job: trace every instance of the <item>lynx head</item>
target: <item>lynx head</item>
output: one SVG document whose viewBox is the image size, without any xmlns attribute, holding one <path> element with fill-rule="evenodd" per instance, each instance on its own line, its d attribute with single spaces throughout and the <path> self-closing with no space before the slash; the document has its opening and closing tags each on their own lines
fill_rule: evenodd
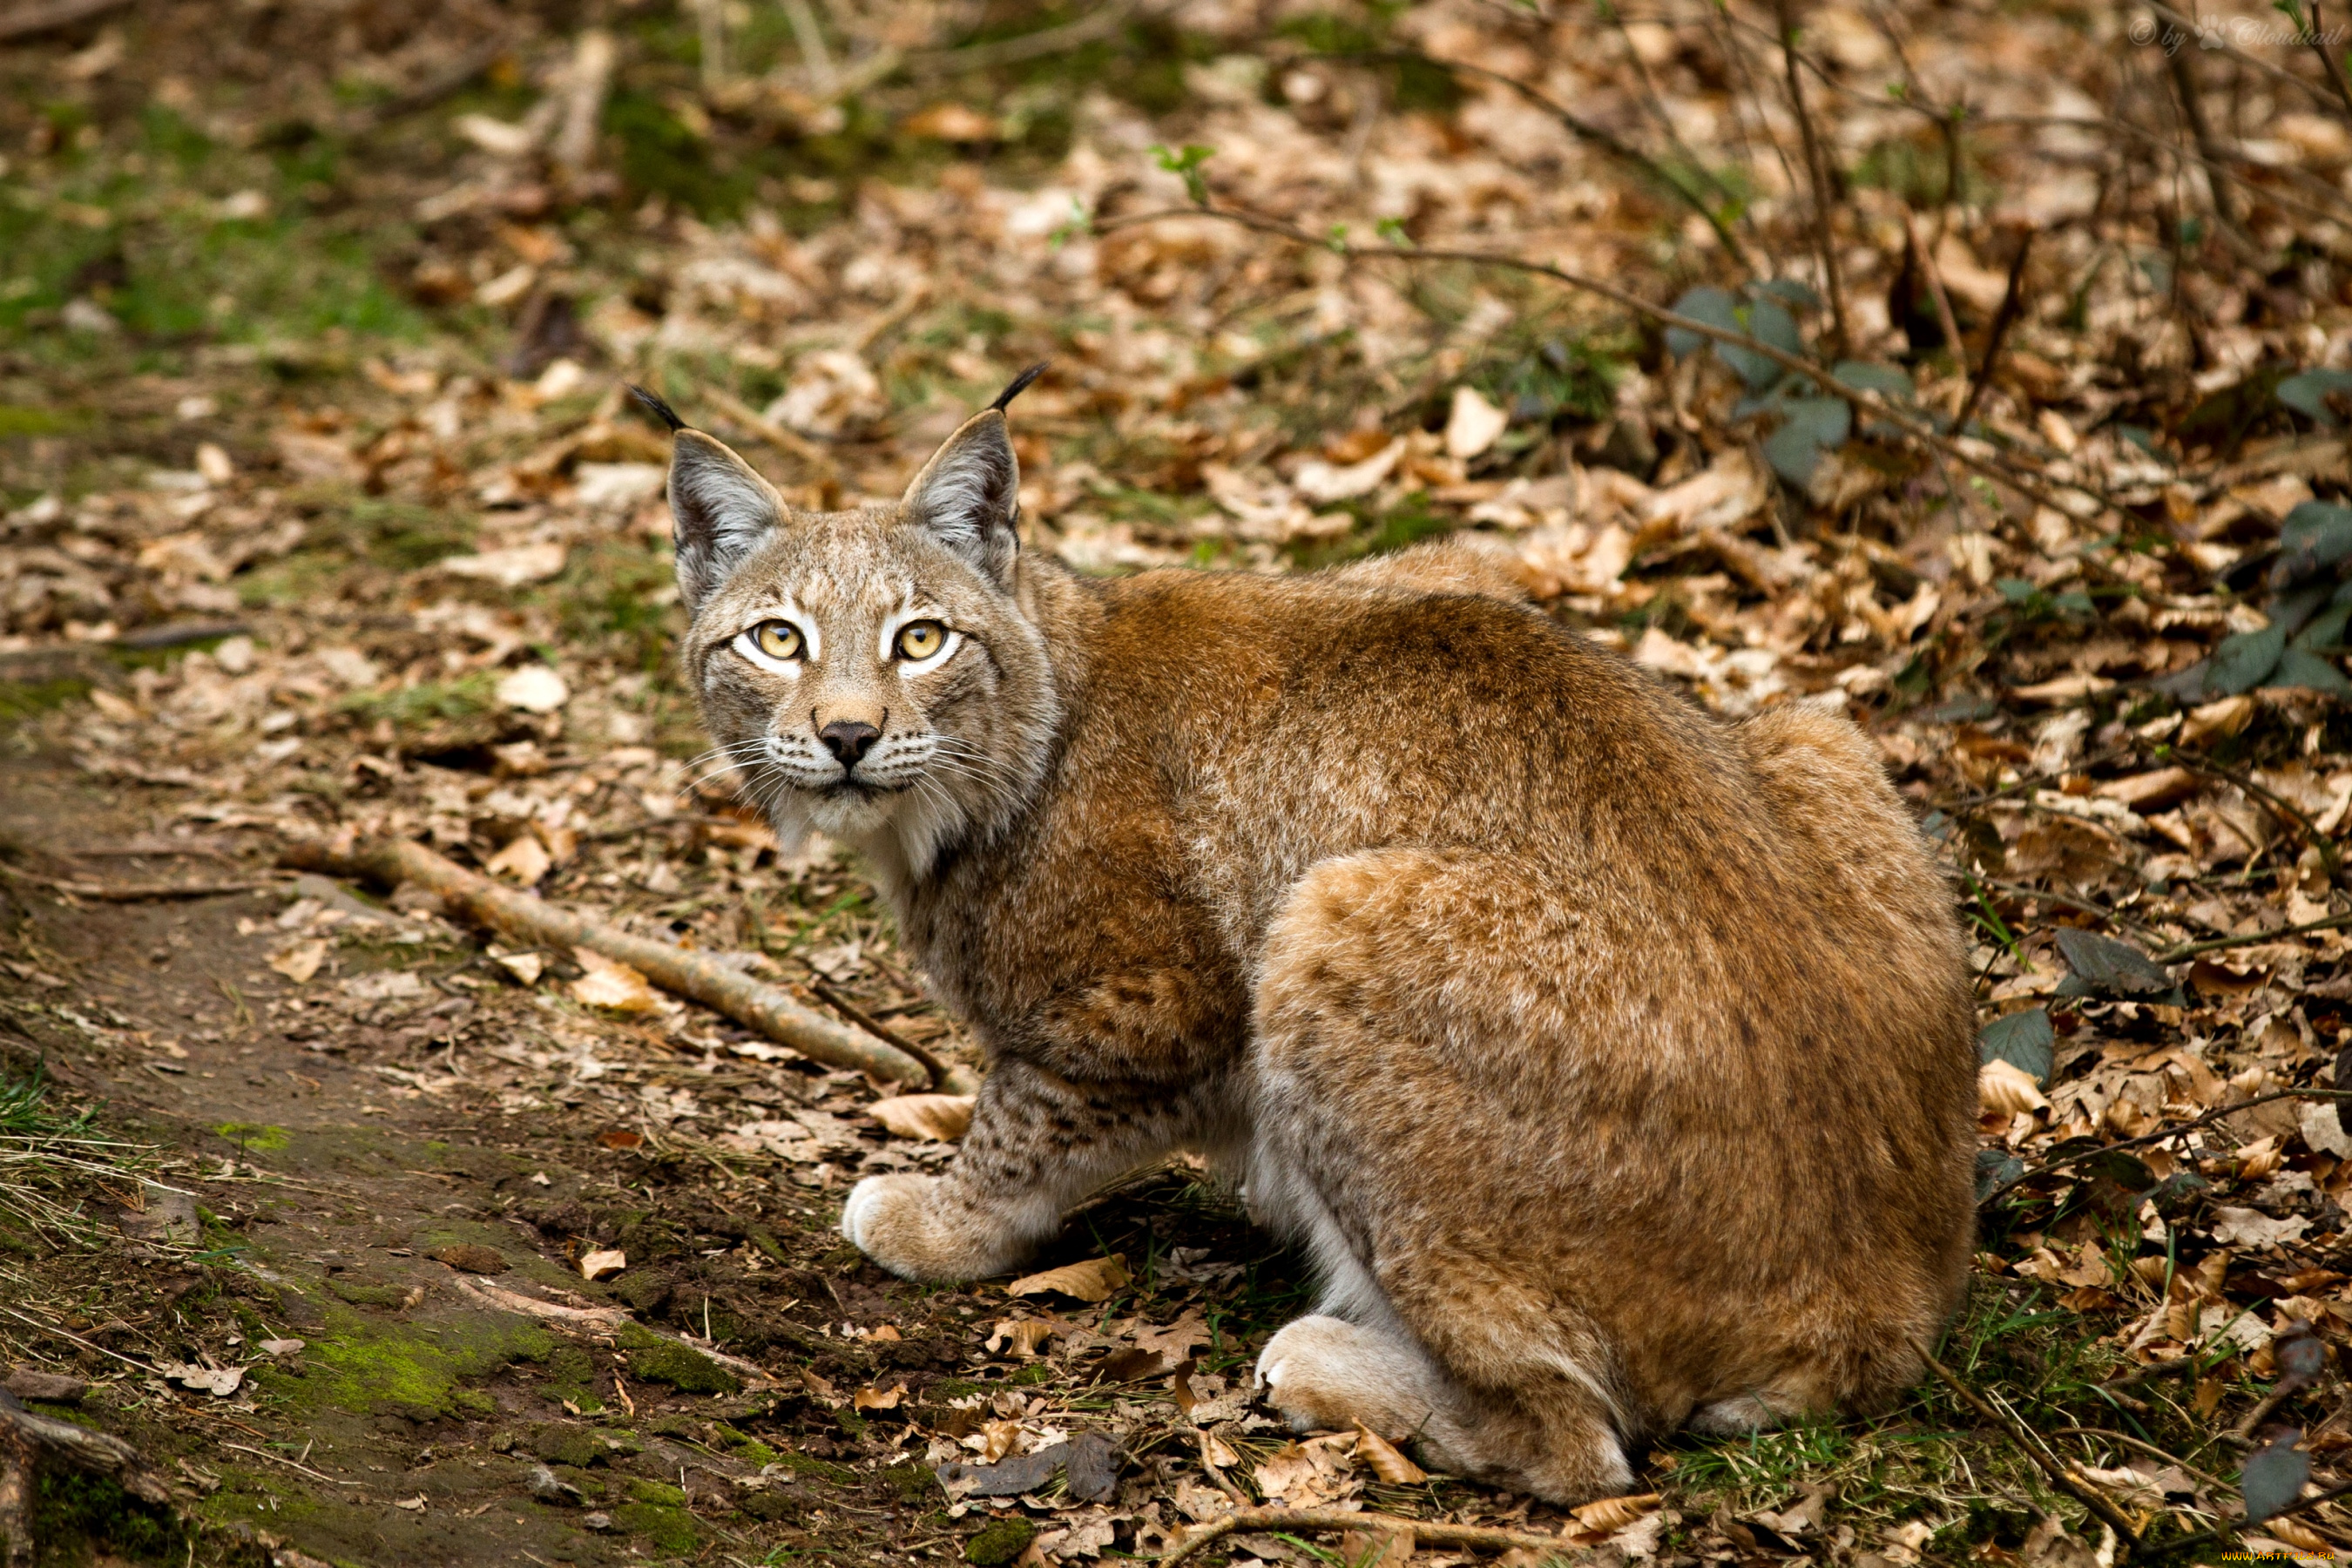
<svg viewBox="0 0 2352 1568">
<path fill-rule="evenodd" d="M 833 513 L 798 511 L 725 444 L 679 425 L 660 400 L 638 395 L 677 430 L 669 481 L 678 585 L 693 622 L 680 649 L 719 764 L 789 841 L 814 828 L 866 848 L 887 876 L 923 876 L 944 847 L 1008 823 L 1041 781 L 1061 710 L 1042 634 L 1019 604 L 1018 471 L 1003 409 L 1042 367 L 1036 366 L 947 440 L 896 503 Z"/>
</svg>

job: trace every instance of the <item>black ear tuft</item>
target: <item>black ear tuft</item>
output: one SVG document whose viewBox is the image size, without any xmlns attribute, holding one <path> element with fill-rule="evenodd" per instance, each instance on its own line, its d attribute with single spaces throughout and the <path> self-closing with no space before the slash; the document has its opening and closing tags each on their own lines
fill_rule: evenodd
<svg viewBox="0 0 2352 1568">
<path fill-rule="evenodd" d="M 674 433 L 685 428 L 685 423 L 664 399 L 642 385 L 629 384 L 627 389 L 632 396 L 639 405 L 664 423 L 670 431 Z"/>
<path fill-rule="evenodd" d="M 1003 412 L 1014 398 L 1041 376 L 1050 364 L 1050 360 L 1038 362 L 1022 372 L 1006 386 L 988 406 L 993 410 Z"/>
</svg>

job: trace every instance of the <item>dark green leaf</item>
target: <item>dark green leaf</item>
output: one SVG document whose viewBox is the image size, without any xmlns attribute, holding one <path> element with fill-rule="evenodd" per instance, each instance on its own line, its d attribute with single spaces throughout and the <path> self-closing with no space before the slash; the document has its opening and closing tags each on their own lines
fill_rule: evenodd
<svg viewBox="0 0 2352 1568">
<path fill-rule="evenodd" d="M 1994 1022 L 1981 1032 L 1979 1042 L 1980 1062 L 2005 1060 L 2031 1076 L 2038 1085 L 2047 1083 L 2053 1067 L 2054 1031 L 2047 1009 L 2038 1007 L 2010 1015 Z"/>
<path fill-rule="evenodd" d="M 1777 279 L 1764 281 L 1754 286 L 1754 293 L 1760 298 L 1776 298 L 1799 309 L 1812 310 L 1821 308 L 1822 301 L 1820 296 L 1806 284 L 1792 279 Z"/>
<path fill-rule="evenodd" d="M 2150 995 L 2171 990 L 2174 984 L 2168 972 L 2131 944 L 2079 929 L 2062 927 L 2055 932 L 2057 944 L 2075 980 L 2096 993 L 2131 996 Z"/>
<path fill-rule="evenodd" d="M 2277 584 L 2297 582 L 2352 554 L 2352 508 L 2313 501 L 2300 504 L 2291 510 L 2281 527 L 2280 553 L 2273 570 L 2273 582 Z"/>
<path fill-rule="evenodd" d="M 2334 428 L 2339 422 L 2325 402 L 2330 393 L 2352 392 L 2352 372 L 2335 370 L 2306 371 L 2279 381 L 2273 392 L 2279 403 L 2308 416 L 2325 427 Z"/>
<path fill-rule="evenodd" d="M 2292 639 L 2291 648 L 2315 653 L 2341 645 L 2347 619 L 2352 617 L 2352 602 L 2339 604 L 2332 603 L 2306 624 Z"/>
<path fill-rule="evenodd" d="M 2203 684 L 2205 696 L 2211 697 L 2240 694 L 2261 684 L 2278 665 L 2286 642 L 2284 625 L 2273 625 L 2259 631 L 2232 635 L 2219 645 L 2206 665 Z"/>
<path fill-rule="evenodd" d="M 1803 344 L 1796 321 L 1787 309 L 1773 300 L 1759 300 L 1747 312 L 1746 331 L 1754 339 L 1790 355 L 1802 355 Z M 1760 389 L 1770 384 L 1786 374 L 1779 363 L 1758 352 L 1726 344 L 1717 344 L 1718 353 L 1749 387 Z"/>
<path fill-rule="evenodd" d="M 2286 1510 L 2298 1499 L 2310 1476 L 2310 1458 L 2294 1447 L 2303 1435 L 2299 1429 L 2292 1429 L 2248 1457 L 2242 1472 L 2241 1483 L 2245 1509 L 2245 1523 L 2258 1524 Z"/>
<path fill-rule="evenodd" d="M 2012 1153 L 2001 1149 L 1979 1149 L 1976 1158 L 1976 1202 L 1982 1203 L 2000 1188 L 2023 1175 L 2025 1169 L 2023 1162 Z"/>
<path fill-rule="evenodd" d="M 1914 384 L 1908 374 L 1897 368 L 1849 360 L 1841 362 L 1832 370 L 1833 378 L 1843 384 L 1861 390 L 1874 391 L 1894 400 L 1909 401 L 1916 395 Z"/>
<path fill-rule="evenodd" d="M 2300 647 L 2289 647 L 2284 651 L 2273 671 L 2264 684 L 2274 688 L 2305 688 L 2340 698 L 2352 698 L 2352 683 L 2326 658 Z"/>
<path fill-rule="evenodd" d="M 1841 445 L 1851 432 L 1852 414 L 1850 406 L 1838 398 L 1793 398 L 1786 405 L 1786 417 L 1780 427 L 1763 443 L 1763 453 L 1776 472 L 1791 483 L 1801 486 L 1810 480 L 1822 450 Z"/>
<path fill-rule="evenodd" d="M 1686 291 L 1671 308 L 1676 314 L 1730 331 L 1745 331 L 1738 316 L 1736 300 L 1727 290 L 1713 286 L 1702 286 Z M 1713 341 L 1685 328 L 1668 327 L 1665 336 L 1669 352 L 1679 359 Z"/>
</svg>

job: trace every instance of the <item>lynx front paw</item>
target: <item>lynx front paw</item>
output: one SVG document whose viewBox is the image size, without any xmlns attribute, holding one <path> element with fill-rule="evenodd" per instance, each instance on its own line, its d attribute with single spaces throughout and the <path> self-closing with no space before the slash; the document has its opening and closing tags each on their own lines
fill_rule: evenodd
<svg viewBox="0 0 2352 1568">
<path fill-rule="evenodd" d="M 1294 1321 L 1269 1341 L 1256 1365 L 1255 1379 L 1265 1399 L 1299 1431 L 1343 1429 L 1359 1423 L 1395 1441 L 1416 1436 L 1428 1425 L 1434 1403 L 1433 1373 L 1414 1350 L 1341 1319 L 1318 1314 Z"/>
<path fill-rule="evenodd" d="M 1001 1238 L 983 1220 L 947 1202 L 940 1179 L 909 1173 L 864 1178 L 853 1188 L 841 1214 L 841 1232 L 876 1264 L 905 1279 L 928 1282 L 957 1282 L 998 1272 L 1010 1262 Z"/>
</svg>

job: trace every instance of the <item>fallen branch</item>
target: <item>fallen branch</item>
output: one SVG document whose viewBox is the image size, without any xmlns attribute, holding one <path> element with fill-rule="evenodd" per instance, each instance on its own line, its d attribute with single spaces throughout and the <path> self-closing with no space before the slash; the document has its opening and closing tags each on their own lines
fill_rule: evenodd
<svg viewBox="0 0 2352 1568">
<path fill-rule="evenodd" d="M 100 884 L 52 878 L 0 863 L 0 877 L 30 882 L 79 898 L 100 901 L 121 902 L 159 901 L 178 899 L 215 897 L 259 890 L 278 885 L 268 881 L 246 881 L 199 883 Z"/>
<path fill-rule="evenodd" d="M 38 1548 L 33 1533 L 33 1517 L 41 1469 L 59 1465 L 106 1476 L 141 1501 L 165 1508 L 173 1500 L 169 1488 L 123 1439 L 71 1423 L 29 1413 L 5 1389 L 0 1389 L 0 1542 L 5 1542 L 5 1568 L 32 1568 Z"/>
<path fill-rule="evenodd" d="M 551 948 L 583 947 L 635 968 L 657 985 L 712 1008 L 814 1060 L 901 1083 L 926 1084 L 948 1092 L 976 1093 L 978 1081 L 965 1069 L 945 1068 L 936 1074 L 908 1054 L 815 1013 L 784 993 L 717 962 L 709 955 L 637 937 L 461 868 L 428 848 L 404 840 L 377 838 L 342 850 L 317 841 L 291 846 L 279 859 L 288 868 L 365 878 L 391 885 L 411 881 L 436 894 L 467 917 L 518 942 Z"/>
<path fill-rule="evenodd" d="M 2139 1536 L 2128 1517 L 2091 1481 L 2075 1474 L 2072 1468 L 2045 1447 L 2017 1419 L 1967 1385 L 1930 1352 L 1925 1344 L 1914 1344 L 1927 1367 L 1964 1403 L 1982 1417 L 2002 1428 L 2017 1447 L 2061 1489 L 2075 1498 L 2113 1531 L 2129 1554 L 2137 1554 L 2142 1546 Z"/>
<path fill-rule="evenodd" d="M 2213 1544 L 2251 1529 L 2257 1530 L 2276 1520 L 2302 1515 L 2352 1494 L 2352 1483 L 2345 1483 L 2302 1499 L 2267 1516 L 2259 1523 L 2250 1526 L 2241 1522 L 2174 1539 L 2146 1550 L 2145 1555 L 2151 1559 L 2168 1556 Z"/>
<path fill-rule="evenodd" d="M 1465 1546 L 1500 1549 L 1520 1548 L 1565 1554 L 1575 1548 L 1561 1536 L 1498 1528 L 1411 1520 L 1368 1512 L 1260 1507 L 1241 1509 L 1207 1522 L 1156 1561 L 1167 1568 L 1192 1557 L 1215 1542 L 1236 1532 L 1267 1530 L 1385 1532 L 1409 1535 L 1416 1545 Z"/>
<path fill-rule="evenodd" d="M 1240 209 L 1198 206 L 1160 209 L 1095 221 L 1092 230 L 1098 235 L 1156 221 L 1207 217 L 1357 260 L 1454 261 L 1498 267 L 1547 278 L 1608 300 L 1659 324 L 1742 349 L 1800 375 L 1825 395 L 1847 403 L 1863 420 L 1882 420 L 1916 442 L 2041 505 L 2070 512 L 2047 485 L 2006 465 L 1978 457 L 1927 422 L 1880 394 L 1837 380 L 1826 368 L 1741 331 L 1723 328 L 1656 305 L 1628 289 L 1544 263 L 1499 253 L 1447 247 L 1358 245 L 1339 233 L 1317 235 L 1288 223 Z M 2083 481 L 2069 479 L 2063 485 L 2107 510 L 2122 510 L 2115 500 Z"/>
</svg>

